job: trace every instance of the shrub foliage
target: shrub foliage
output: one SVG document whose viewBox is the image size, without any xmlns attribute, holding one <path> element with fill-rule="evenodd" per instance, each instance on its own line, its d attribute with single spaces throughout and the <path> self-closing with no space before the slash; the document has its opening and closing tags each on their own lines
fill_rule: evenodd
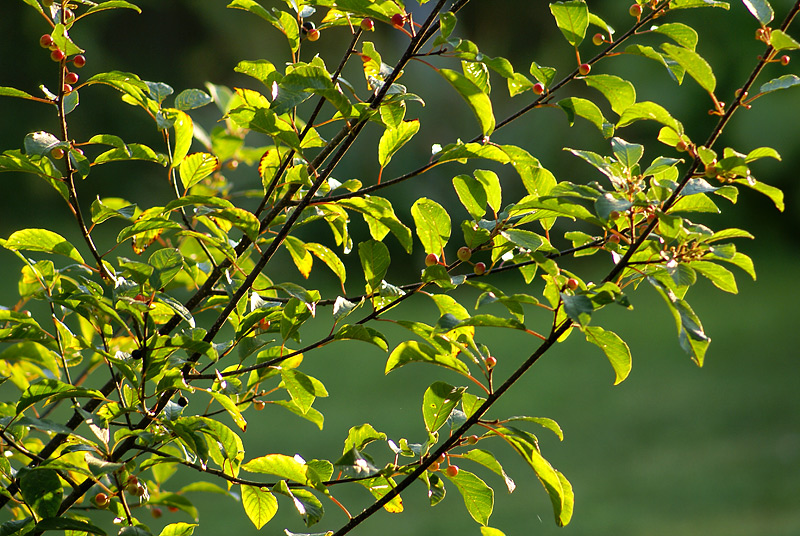
<svg viewBox="0 0 800 536">
<path fill-rule="evenodd" d="M 525 460 L 552 502 L 555 524 L 566 525 L 573 515 L 573 486 L 543 455 L 535 433 L 563 435 L 558 423 L 546 417 L 491 415 L 491 407 L 542 355 L 570 335 L 583 337 L 609 360 L 617 384 L 631 371 L 631 350 L 617 334 L 599 325 L 597 311 L 606 307 L 631 308 L 629 295 L 642 286 L 655 288 L 674 317 L 680 348 L 700 366 L 710 342 L 686 295 L 700 277 L 726 292 L 736 293 L 735 270 L 756 277 L 752 261 L 734 242 L 752 235 L 739 228 L 713 229 L 703 222 L 736 200 L 741 189 L 759 191 L 783 210 L 782 192 L 755 177 L 760 158 L 781 159 L 771 147 L 720 148 L 716 141 L 733 115 L 764 95 L 800 84 L 793 73 L 772 79 L 761 73 L 769 63 L 786 65 L 797 43 L 788 30 L 800 7 L 797 1 L 778 21 L 767 0 L 744 0 L 763 50 L 735 91 L 721 86 L 699 50 L 698 32 L 673 13 L 703 7 L 712 19 L 732 6 L 717 0 L 640 0 L 626 7 L 629 26 L 617 32 L 582 0 L 551 2 L 548 10 L 575 62 L 551 67 L 543 57 L 526 66 L 488 55 L 459 32 L 457 17 L 471 6 L 469 0 L 421 0 L 413 8 L 398 0 L 286 0 L 267 7 L 252 0 L 232 0 L 228 7 L 261 19 L 267 31 L 286 39 L 281 57 L 242 61 L 232 68 L 250 82 L 234 88 L 213 84 L 179 91 L 125 71 L 93 72 L 91 57 L 70 35 L 75 26 L 96 24 L 108 9 L 141 10 L 125 0 L 23 0 L 41 15 L 41 44 L 58 74 L 58 87 L 0 88 L 0 96 L 39 102 L 57 117 L 55 132 L 35 131 L 0 155 L 0 171 L 43 179 L 71 212 L 73 230 L 23 228 L 0 241 L 19 260 L 18 301 L 0 309 L 0 361 L 4 398 L 0 411 L 2 504 L 6 515 L 1 534 L 36 534 L 50 530 L 104 534 L 113 518 L 122 535 L 151 535 L 142 514 L 182 509 L 195 523 L 167 523 L 161 535 L 191 534 L 200 517 L 188 491 L 216 492 L 237 499 L 257 529 L 268 523 L 279 507 L 295 509 L 307 526 L 343 535 L 380 510 L 401 514 L 405 489 L 419 480 L 432 505 L 458 493 L 485 536 L 503 534 L 489 526 L 495 493 L 483 478 L 495 472 L 514 488 L 492 449 L 504 443 Z M 368 423 L 353 422 L 340 453 L 316 460 L 279 452 L 252 456 L 242 445 L 249 423 L 269 420 L 270 410 L 290 412 L 323 428 L 323 416 L 313 403 L 328 394 L 323 381 L 302 371 L 323 346 L 348 347 L 368 343 L 386 352 L 385 374 L 404 366 L 423 367 L 434 380 L 424 392 L 407 393 L 422 409 L 421 427 L 413 441 L 389 437 Z M 564 144 L 592 178 L 574 183 L 537 159 L 535 142 L 496 144 L 493 134 L 546 108 L 562 110 L 569 124 L 604 140 L 602 153 Z M 688 132 L 662 103 L 638 99 L 637 80 L 615 74 L 616 60 L 632 56 L 661 65 L 674 83 L 663 91 L 696 91 L 697 85 L 718 123 L 708 132 Z M 103 132 L 76 140 L 69 120 L 84 94 L 112 113 L 122 99 L 159 131 L 164 142 L 155 147 Z M 400 75 L 411 67 L 436 73 L 451 93 L 453 113 L 470 117 L 472 133 L 440 125 L 451 139 L 420 156 L 413 143 L 426 138 L 426 88 L 403 86 Z M 131 161 L 144 161 L 168 180 L 172 194 L 146 206 L 89 191 L 84 180 L 90 173 L 112 178 Z M 497 359 L 484 341 L 487 327 L 526 332 L 535 348 L 506 378 L 494 374 Z M 349 149 L 377 160 L 371 173 L 346 180 L 336 172 Z M 410 195 L 433 174 L 450 177 L 449 200 Z M 363 503 L 346 505 L 335 498 L 340 486 L 365 487 Z M 234 168 L 258 178 L 259 189 L 244 189 L 228 179 Z M 217 106 L 219 122 L 201 127 L 195 109 Z M 194 474 L 194 484 L 177 488 L 169 478 L 178 470 Z M 343 47 L 314 45 L 336 34 L 350 37 Z M 499 100 L 517 111 L 502 120 L 493 113 Z M 383 332 L 388 324 L 408 334 L 397 342 Z M 331 505 L 347 513 L 344 524 L 337 515 L 323 516 Z M 429 323 L 415 316 L 421 306 L 437 319 Z M 370 35 L 391 34 L 379 51 Z M 658 139 L 648 139 L 642 121 L 654 126 Z M 464 460 L 479 468 L 476 474 L 457 466 Z M 354 65 L 361 80 L 341 76 Z M 403 303 L 414 295 L 422 298 L 413 309 Z M 604 262 L 579 262 L 592 254 Z"/>
</svg>

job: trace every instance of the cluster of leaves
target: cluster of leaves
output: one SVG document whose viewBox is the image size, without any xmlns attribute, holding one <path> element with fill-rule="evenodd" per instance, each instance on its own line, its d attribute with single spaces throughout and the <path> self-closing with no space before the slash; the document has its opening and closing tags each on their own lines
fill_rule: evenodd
<svg viewBox="0 0 800 536">
<path fill-rule="evenodd" d="M 577 329 L 606 355 L 619 384 L 631 370 L 631 352 L 620 336 L 596 324 L 595 313 L 609 304 L 632 308 L 627 293 L 645 282 L 659 292 L 675 318 L 681 347 L 701 366 L 710 340 L 685 296 L 700 274 L 726 293 L 738 291 L 731 264 L 755 278 L 753 263 L 731 240 L 752 237 L 738 228 L 715 230 L 688 218 L 720 212 L 719 203 L 736 201 L 740 186 L 764 193 L 782 210 L 782 193 L 752 176 L 751 165 L 761 158 L 781 158 L 773 148 L 717 149 L 714 144 L 733 113 L 761 95 L 800 84 L 795 74 L 769 80 L 748 97 L 765 66 L 800 46 L 788 33 L 798 2 L 778 28 L 767 0 L 745 0 L 766 48 L 730 105 L 719 102 L 713 70 L 697 51 L 698 33 L 684 22 L 669 22 L 673 10 L 730 7 L 719 0 L 640 0 L 630 8 L 631 26 L 620 36 L 582 0 L 551 3 L 552 17 L 578 61 L 565 75 L 535 61 L 523 72 L 505 58 L 485 56 L 474 42 L 457 36 L 456 19 L 468 0 L 426 5 L 421 23 L 401 0 L 292 0 L 268 9 L 253 0 L 234 0 L 227 6 L 256 15 L 287 38 L 289 61 L 242 60 L 234 69 L 260 84 L 257 89 L 213 85 L 183 91 L 121 71 L 97 73 L 79 84 L 71 69 L 87 62 L 69 32 L 88 15 L 109 9 L 140 9 L 124 0 L 25 0 L 49 27 L 41 43 L 52 50 L 61 86 L 39 98 L 21 89 L 0 87 L 0 94 L 54 106 L 61 131 L 28 133 L 21 148 L 0 153 L 0 171 L 33 174 L 49 184 L 69 209 L 82 241 L 80 248 L 52 229 L 22 228 L 0 242 L 20 260 L 19 302 L 0 309 L 0 375 L 9 388 L 0 409 L 2 503 L 12 518 L 0 525 L 3 535 L 55 530 L 104 535 L 98 524 L 107 510 L 124 534 L 151 534 L 138 513 L 183 510 L 196 522 L 168 524 L 161 535 L 191 534 L 200 515 L 186 493 L 214 492 L 238 498 L 257 529 L 272 519 L 284 495 L 309 527 L 323 520 L 323 498 L 345 510 L 349 519 L 335 534 L 345 534 L 377 511 L 403 512 L 401 494 L 414 480 L 423 482 L 432 506 L 441 501 L 451 483 L 486 536 L 503 534 L 488 526 L 495 492 L 481 477 L 455 465 L 464 459 L 514 485 L 488 445 L 503 441 L 526 461 L 550 497 L 557 525 L 569 524 L 575 502 L 570 482 L 543 457 L 538 439 L 525 425 L 542 427 L 563 438 L 559 425 L 546 417 L 486 418 L 489 408 L 549 349 Z M 322 381 L 300 370 L 306 355 L 340 341 L 364 341 L 387 352 L 386 374 L 411 363 L 441 366 L 459 386 L 436 379 L 422 395 L 420 442 L 391 438 L 366 423 L 349 428 L 340 458 L 307 460 L 279 453 L 247 458 L 241 437 L 256 410 L 278 406 L 322 428 L 324 419 L 313 402 L 329 395 Z M 559 179 L 523 146 L 491 142 L 493 132 L 545 106 L 563 109 L 570 125 L 582 117 L 608 141 L 608 154 L 564 148 L 597 170 L 596 179 L 582 184 Z M 409 172 L 386 180 L 383 173 L 411 139 L 423 132 L 423 98 L 396 81 L 412 63 L 437 72 L 477 119 L 478 136 L 438 146 Z M 687 76 L 706 91 L 720 123 L 700 142 L 660 103 L 638 100 L 635 82 L 610 73 L 590 74 L 597 64 L 612 72 L 614 55 L 640 56 L 660 63 L 679 86 Z M 81 92 L 93 85 L 110 87 L 150 119 L 164 138 L 158 149 L 103 133 L 80 141 L 70 137 L 69 114 L 79 106 Z M 86 217 L 80 203 L 82 178 L 134 159 L 149 162 L 166 175 L 175 195 L 156 206 L 140 207 L 120 197 L 95 198 Z M 389 194 L 447 163 L 471 168 L 451 177 L 461 214 L 423 196 L 410 206 L 411 221 L 402 221 Z M 480 335 L 485 327 L 519 330 L 540 341 L 537 349 L 505 380 L 493 377 L 497 360 Z M 334 174 L 346 152 L 359 140 L 375 151 L 375 142 L 360 134 L 369 123 L 380 128 L 375 176 L 337 181 Z M 277 253 L 290 257 L 303 279 L 310 279 L 316 258 L 337 278 L 341 292 L 303 287 L 272 266 Z M 335 33 L 352 35 L 335 69 L 305 48 L 307 43 Z M 621 138 L 620 131 L 639 121 L 655 121 L 661 128 L 647 165 L 644 145 Z M 502 122 L 493 113 L 492 86 L 499 79 L 526 104 Z M 365 487 L 374 500 L 355 517 L 334 496 L 336 486 L 349 484 Z M 563 266 L 572 258 L 606 254 L 614 266 L 605 274 L 583 277 Z M 392 66 L 366 37 L 371 32 L 400 32 L 406 43 Z M 240 165 L 249 167 L 262 183 L 258 191 L 237 191 L 224 173 Z M 405 317 L 401 304 L 414 294 L 428 297 L 436 322 Z M 209 132 L 193 121 L 192 111 L 214 103 L 223 119 Z M 392 309 L 392 322 L 410 334 L 395 344 L 375 326 Z M 519 272 L 531 293 L 504 291 L 501 272 Z M 197 483 L 175 490 L 168 480 L 180 468 L 198 473 Z M 420 268 L 425 254 L 425 269 L 389 270 L 395 255 L 414 255 Z M 354 255 L 364 279 L 354 291 L 343 256 Z M 349 83 L 341 74 L 349 62 L 361 66 L 364 84 Z M 308 341 L 302 338 L 314 321 L 326 325 L 329 335 Z M 111 244 L 97 244 L 93 232 L 118 226 Z M 525 193 L 509 200 L 508 174 L 514 172 Z M 363 219 L 368 237 L 351 230 L 351 218 Z M 391 455 L 379 462 L 376 444 L 386 445 Z M 643 43 L 644 36 L 664 39 L 658 49 Z M 583 85 L 598 91 L 603 99 L 587 99 Z M 317 241 L 301 240 L 299 230 L 310 229 Z M 580 58 L 592 45 L 598 53 L 587 62 Z M 506 314 L 484 312 L 497 303 Z M 474 313 L 462 304 L 475 299 Z"/>
</svg>

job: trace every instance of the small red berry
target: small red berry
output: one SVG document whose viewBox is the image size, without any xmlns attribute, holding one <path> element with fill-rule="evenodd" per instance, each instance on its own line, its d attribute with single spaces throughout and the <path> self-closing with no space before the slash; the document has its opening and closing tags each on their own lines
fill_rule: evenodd
<svg viewBox="0 0 800 536">
<path fill-rule="evenodd" d="M 136 489 L 134 494 L 137 496 L 141 497 L 145 495 L 146 489 L 142 485 L 138 485 Z"/>
<path fill-rule="evenodd" d="M 60 147 L 54 147 L 50 152 L 51 156 L 55 159 L 61 159 L 64 157 L 65 153 L 64 149 Z"/>
<path fill-rule="evenodd" d="M 101 492 L 95 495 L 94 500 L 97 506 L 101 508 L 106 508 L 110 502 L 109 496 L 105 493 Z"/>
<path fill-rule="evenodd" d="M 65 53 L 61 50 L 57 48 L 56 49 L 52 51 L 50 56 L 52 60 L 58 62 L 62 61 L 65 57 Z"/>
<path fill-rule="evenodd" d="M 374 31 L 374 23 L 372 19 L 370 18 L 363 18 L 360 24 L 361 29 L 365 31 Z"/>
<path fill-rule="evenodd" d="M 611 211 L 609 214 L 609 219 L 611 220 L 615 220 L 619 218 L 620 217 L 620 213 L 617 211 Z"/>
<path fill-rule="evenodd" d="M 69 9 L 65 9 L 67 10 L 64 10 L 64 14 L 65 20 L 69 20 L 73 18 L 74 17 L 74 13 Z"/>
<path fill-rule="evenodd" d="M 68 94 L 72 92 L 73 91 L 73 87 L 69 84 L 64 84 L 63 87 L 63 92 L 64 94 Z"/>
<path fill-rule="evenodd" d="M 309 41 L 317 41 L 320 37 L 320 31 L 315 28 L 309 30 L 307 36 Z"/>
<path fill-rule="evenodd" d="M 629 14 L 633 17 L 639 18 L 640 17 L 642 13 L 642 9 L 641 5 L 637 4 L 632 4 L 629 9 Z"/>
<path fill-rule="evenodd" d="M 86 59 L 84 55 L 76 55 L 72 60 L 73 63 L 76 68 L 80 68 L 84 67 L 86 63 Z"/>
<path fill-rule="evenodd" d="M 79 77 L 76 73 L 72 72 L 67 72 L 64 79 L 65 83 L 70 84 L 75 84 L 79 81 Z"/>
<path fill-rule="evenodd" d="M 541 82 L 537 82 L 533 87 L 533 92 L 537 95 L 541 95 L 545 93 L 546 89 L 546 87 Z"/>
<path fill-rule="evenodd" d="M 453 465 L 449 465 L 446 470 L 446 472 L 447 476 L 452 477 L 453 477 L 457 476 L 459 472 L 459 468 L 457 466 Z"/>
<path fill-rule="evenodd" d="M 597 33 L 593 35 L 592 41 L 594 45 L 599 46 L 604 43 L 605 39 L 604 35 L 600 33 Z"/>
<path fill-rule="evenodd" d="M 780 59 L 780 61 L 781 65 L 786 66 L 790 63 L 790 57 L 787 55 L 783 55 Z"/>
<path fill-rule="evenodd" d="M 397 13 L 391 17 L 391 24 L 397 28 L 401 28 L 405 25 L 406 19 L 406 18 L 403 14 L 399 13 Z"/>
<path fill-rule="evenodd" d="M 584 76 L 585 76 L 589 74 L 591 70 L 591 66 L 588 64 L 584 63 L 579 66 L 579 73 Z"/>
<path fill-rule="evenodd" d="M 485 273 L 487 268 L 486 267 L 485 263 L 481 262 L 477 262 L 474 268 L 474 273 L 479 276 L 484 274 Z"/>
<path fill-rule="evenodd" d="M 436 462 L 440 464 L 445 462 L 447 458 L 446 454 L 444 453 L 442 453 L 439 457 Z"/>
<path fill-rule="evenodd" d="M 163 511 L 158 507 L 153 507 L 151 510 L 151 516 L 157 519 L 163 516 Z"/>
<path fill-rule="evenodd" d="M 239 162 L 238 160 L 234 159 L 229 159 L 225 164 L 227 168 L 227 169 L 234 170 L 238 168 Z M 309 35 L 309 39 L 311 39 L 310 34 Z"/>
<path fill-rule="evenodd" d="M 170 512 L 174 513 L 179 511 L 179 508 L 178 508 L 174 506 L 169 506 L 167 507 Z"/>
<path fill-rule="evenodd" d="M 439 470 L 439 468 L 440 464 L 437 462 L 435 462 L 428 467 L 428 471 L 435 472 Z"/>
<path fill-rule="evenodd" d="M 685 141 L 681 140 L 679 141 L 678 141 L 675 147 L 678 152 L 683 152 L 687 151 L 688 147 L 688 145 Z"/>
<path fill-rule="evenodd" d="M 260 411 L 264 409 L 266 405 L 267 404 L 263 401 L 259 400 L 255 401 L 254 402 L 254 407 L 256 411 Z"/>
<path fill-rule="evenodd" d="M 468 261 L 471 257 L 472 253 L 471 249 L 468 247 L 464 246 L 460 248 L 459 248 L 457 252 L 457 255 L 458 259 L 464 262 Z"/>
<path fill-rule="evenodd" d="M 620 241 L 620 237 L 615 232 L 608 237 L 608 242 L 614 244 L 618 244 Z"/>
<path fill-rule="evenodd" d="M 496 358 L 492 356 L 488 356 L 485 360 L 486 365 L 488 369 L 492 369 L 496 366 L 497 362 Z"/>
<path fill-rule="evenodd" d="M 574 291 L 574 290 L 578 289 L 579 285 L 579 283 L 576 279 L 572 278 L 571 278 L 567 280 L 566 286 L 567 288 Z"/>
<path fill-rule="evenodd" d="M 49 48 L 53 43 L 53 39 L 51 35 L 49 34 L 45 34 L 40 37 L 40 38 L 39 42 L 41 47 L 44 48 Z"/>
<path fill-rule="evenodd" d="M 431 266 L 435 265 L 439 263 L 439 259 L 437 255 L 433 253 L 431 253 L 426 256 L 425 261 L 425 265 L 427 266 Z"/>
</svg>

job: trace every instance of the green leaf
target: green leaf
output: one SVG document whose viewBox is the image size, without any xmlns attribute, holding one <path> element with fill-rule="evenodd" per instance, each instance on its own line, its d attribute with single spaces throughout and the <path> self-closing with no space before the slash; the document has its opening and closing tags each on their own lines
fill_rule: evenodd
<svg viewBox="0 0 800 536">
<path fill-rule="evenodd" d="M 0 96 L 6 96 L 22 98 L 34 100 L 35 97 L 21 90 L 12 87 L 0 86 Z"/>
<path fill-rule="evenodd" d="M 287 13 L 274 10 L 277 14 L 277 16 L 270 13 L 258 3 L 252 0 L 233 0 L 227 7 L 232 8 L 241 9 L 252 13 L 267 21 L 279 30 L 285 34 L 289 42 L 292 52 L 296 52 L 299 46 L 299 29 L 296 20 Z"/>
<path fill-rule="evenodd" d="M 311 407 L 316 397 L 327 397 L 328 394 L 322 382 L 295 369 L 285 368 L 281 370 L 281 377 L 285 387 L 294 401 L 303 413 L 307 413 Z"/>
<path fill-rule="evenodd" d="M 387 199 L 375 196 L 366 196 L 362 198 L 354 198 L 342 200 L 337 203 L 341 206 L 360 212 L 369 226 L 372 238 L 378 241 L 382 240 L 389 231 L 393 234 L 408 253 L 412 251 L 413 242 L 411 230 L 398 219 L 391 204 Z"/>
<path fill-rule="evenodd" d="M 434 201 L 424 197 L 417 200 L 413 205 L 411 209 L 411 213 L 415 223 L 417 235 L 422 243 L 426 253 L 433 253 L 439 255 L 443 252 L 451 233 L 451 221 L 448 213 L 443 207 Z"/>
<path fill-rule="evenodd" d="M 80 533 L 89 533 L 104 536 L 107 534 L 102 529 L 88 522 L 64 517 L 52 517 L 43 519 L 36 524 L 35 531 L 47 531 L 51 530 L 62 531 L 76 531 Z"/>
<path fill-rule="evenodd" d="M 378 162 L 381 167 L 385 167 L 392 160 L 392 156 L 416 134 L 419 130 L 419 118 L 412 121 L 403 121 L 395 128 L 388 128 L 384 131 L 378 146 Z"/>
<path fill-rule="evenodd" d="M 125 8 L 134 10 L 141 14 L 141 9 L 135 5 L 124 0 L 107 0 L 93 5 L 82 14 L 81 17 L 100 11 L 111 9 Z"/>
<path fill-rule="evenodd" d="M 583 329 L 587 341 L 597 345 L 605 354 L 614 369 L 616 377 L 614 385 L 617 385 L 626 379 L 630 372 L 632 367 L 632 360 L 630 350 L 628 346 L 619 336 L 612 332 L 596 326 L 586 326 Z"/>
<path fill-rule="evenodd" d="M 354 448 L 357 450 L 362 450 L 365 446 L 374 441 L 387 441 L 387 435 L 381 432 L 377 432 L 370 424 L 365 423 L 363 425 L 351 427 L 348 433 L 348 436 L 344 443 L 343 454 Z"/>
<path fill-rule="evenodd" d="M 474 171 L 474 177 L 481 185 L 486 196 L 486 199 L 489 205 L 496 214 L 501 210 L 502 197 L 502 192 L 499 177 L 492 171 L 478 169 Z"/>
<path fill-rule="evenodd" d="M 260 473 L 276 475 L 281 478 L 291 480 L 299 483 L 303 485 L 312 485 L 315 483 L 309 478 L 308 471 L 308 466 L 292 457 L 281 454 L 271 454 L 253 459 L 243 464 L 241 468 L 246 471 L 253 473 Z"/>
<path fill-rule="evenodd" d="M 43 379 L 32 384 L 21 394 L 16 407 L 16 414 L 18 415 L 26 409 L 40 401 L 47 399 L 57 400 L 65 398 L 88 398 L 103 399 L 105 398 L 100 391 L 76 387 L 70 385 L 54 379 Z"/>
<path fill-rule="evenodd" d="M 156 289 L 162 289 L 168 285 L 180 271 L 183 266 L 183 257 L 178 250 L 165 248 L 154 252 L 149 258 L 148 263 L 153 267 L 153 271 L 149 278 L 152 286 Z"/>
<path fill-rule="evenodd" d="M 14 251 L 20 250 L 27 251 L 34 251 L 64 255 L 81 264 L 85 264 L 84 260 L 78 251 L 72 244 L 59 234 L 45 229 L 37 229 L 24 229 L 13 233 L 3 245 L 7 249 Z"/>
<path fill-rule="evenodd" d="M 656 103 L 646 101 L 635 104 L 627 108 L 621 116 L 617 124 L 617 128 L 621 128 L 640 120 L 653 120 L 671 128 L 679 134 L 682 135 L 684 131 L 683 125 L 672 117 L 666 109 Z"/>
<path fill-rule="evenodd" d="M 359 340 L 373 344 L 385 351 L 388 351 L 388 342 L 383 334 L 372 328 L 357 324 L 345 324 L 334 335 L 334 339 L 341 340 L 349 339 L 350 340 Z"/>
<path fill-rule="evenodd" d="M 749 178 L 747 179 L 736 179 L 734 182 L 750 188 L 768 197 L 774 204 L 779 211 L 783 212 L 785 208 L 784 195 L 780 189 L 753 179 Z"/>
<path fill-rule="evenodd" d="M 774 19 L 774 11 L 767 0 L 742 0 L 745 6 L 756 19 L 760 22 L 762 26 L 769 24 Z"/>
<path fill-rule="evenodd" d="M 218 158 L 211 154 L 203 152 L 204 153 L 195 153 L 186 157 L 179 165 L 179 172 L 183 186 L 187 190 L 209 176 L 217 170 L 220 164 Z"/>
<path fill-rule="evenodd" d="M 249 238 L 255 242 L 259 234 L 260 227 L 260 223 L 257 217 L 249 211 L 236 207 L 231 208 L 223 208 L 213 211 L 207 215 L 228 221 L 241 230 Z"/>
<path fill-rule="evenodd" d="M 565 99 L 560 100 L 557 104 L 567 115 L 570 126 L 574 125 L 574 118 L 576 115 L 584 118 L 596 126 L 601 133 L 605 134 L 614 127 L 608 123 L 604 117 L 600 109 L 592 102 L 586 99 L 575 97 L 570 97 Z"/>
<path fill-rule="evenodd" d="M 426 389 L 423 398 L 422 412 L 426 428 L 429 433 L 435 432 L 445 424 L 453 411 L 460 401 L 462 393 L 466 390 L 464 387 L 455 387 L 443 382 L 435 382 Z"/>
<path fill-rule="evenodd" d="M 558 26 L 564 36 L 572 46 L 578 47 L 584 38 L 589 24 L 589 10 L 584 0 L 572 0 L 564 2 L 555 2 L 550 5 L 550 10 L 555 19 Z"/>
<path fill-rule="evenodd" d="M 455 329 L 467 326 L 482 327 L 495 327 L 515 329 L 525 331 L 526 329 L 522 323 L 515 319 L 500 317 L 488 314 L 478 314 L 460 321 L 450 329 Z"/>
<path fill-rule="evenodd" d="M 505 533 L 498 529 L 485 526 L 480 527 L 481 532 L 481 536 L 505 536 Z"/>
<path fill-rule="evenodd" d="M 175 98 L 174 103 L 175 108 L 185 111 L 202 107 L 212 102 L 213 100 L 208 94 L 201 90 L 197 89 L 187 89 L 178 94 Z"/>
<path fill-rule="evenodd" d="M 192 524 L 180 522 L 176 523 L 171 523 L 164 527 L 159 536 L 192 536 L 192 535 L 197 524 Z M 227 494 L 228 493 L 220 489 L 220 491 Z"/>
<path fill-rule="evenodd" d="M 736 282 L 733 273 L 718 264 L 707 261 L 693 261 L 689 266 L 707 278 L 718 288 L 726 292 L 737 294 L 738 290 Z"/>
<path fill-rule="evenodd" d="M 346 278 L 346 272 L 344 264 L 338 256 L 329 248 L 323 245 L 315 243 L 307 243 L 305 245 L 306 249 L 316 256 L 326 264 L 337 277 L 342 285 L 344 285 Z"/>
<path fill-rule="evenodd" d="M 480 219 L 486 212 L 487 196 L 486 192 L 480 181 L 468 175 L 458 175 L 452 179 L 454 188 L 459 199 L 469 214 L 476 220 Z"/>
<path fill-rule="evenodd" d="M 564 306 L 564 311 L 568 317 L 578 324 L 584 326 L 589 323 L 592 314 L 594 310 L 593 302 L 586 295 L 575 295 L 561 294 Z"/>
<path fill-rule="evenodd" d="M 609 102 L 613 111 L 619 115 L 636 102 L 636 92 L 633 84 L 617 76 L 606 74 L 584 76 L 582 79 L 587 85 L 601 92 Z"/>
<path fill-rule="evenodd" d="M 19 486 L 24 500 L 40 518 L 52 518 L 57 516 L 63 496 L 63 488 L 57 472 L 52 469 L 45 469 L 39 468 L 31 470 L 27 469 L 20 471 Z"/>
<path fill-rule="evenodd" d="M 655 61 L 660 64 L 666 69 L 668 73 L 678 84 L 682 84 L 686 70 L 679 64 L 664 54 L 658 52 L 653 48 L 649 46 L 639 45 L 628 45 L 624 52 L 628 54 L 638 55 Z"/>
<path fill-rule="evenodd" d="M 488 451 L 476 448 L 474 448 L 463 454 L 463 457 L 473 461 L 491 470 L 503 478 L 509 493 L 511 493 L 516 489 L 516 485 L 512 479 L 506 474 L 503 468 L 492 453 Z"/>
<path fill-rule="evenodd" d="M 674 292 L 653 277 L 647 277 L 648 282 L 656 289 L 666 302 L 675 320 L 679 335 L 679 341 L 682 348 L 695 362 L 698 366 L 702 366 L 707 348 L 711 340 L 704 332 L 701 322 L 688 303 L 676 296 Z"/>
<path fill-rule="evenodd" d="M 456 475 L 452 476 L 445 472 L 445 476 L 455 485 L 461 494 L 468 512 L 474 520 L 482 525 L 486 526 L 493 510 L 494 500 L 494 491 L 481 479 L 472 473 L 462 469 L 460 469 Z"/>
<path fill-rule="evenodd" d="M 777 52 L 785 50 L 795 50 L 800 48 L 800 43 L 781 30 L 775 29 L 770 33 L 770 43 L 775 50 Z"/>
<path fill-rule="evenodd" d="M 278 509 L 278 505 L 277 500 L 271 492 L 263 488 L 243 484 L 240 486 L 242 504 L 248 517 L 257 529 L 260 530 L 274 516 Z"/>
<path fill-rule="evenodd" d="M 364 242 L 359 243 L 358 248 L 359 257 L 367 284 L 371 290 L 376 290 L 385 276 L 391 261 L 389 251 L 384 243 L 373 240 L 369 240 Z"/>
<path fill-rule="evenodd" d="M 153 162 L 164 165 L 166 157 L 162 154 L 157 153 L 149 147 L 141 144 L 132 143 L 118 148 L 112 149 L 101 154 L 95 158 L 94 163 L 96 165 L 117 161 L 141 160 Z"/>
<path fill-rule="evenodd" d="M 554 512 L 556 524 L 561 527 L 568 524 L 571 518 L 574 501 L 574 497 L 570 483 L 543 458 L 537 445 L 531 442 L 528 436 L 515 429 L 501 428 L 498 431 L 504 434 L 506 439 L 530 466 L 534 471 L 550 497 Z"/>
<path fill-rule="evenodd" d="M 655 26 L 651 28 L 651 31 L 668 36 L 680 45 L 694 52 L 698 39 L 698 33 L 691 27 L 681 23 L 668 23 L 660 26 Z"/>
<path fill-rule="evenodd" d="M 485 93 L 473 82 L 461 74 L 455 71 L 447 69 L 439 69 L 438 72 L 451 84 L 467 103 L 472 110 L 478 120 L 483 135 L 488 136 L 493 132 L 495 125 L 495 120 L 492 108 L 492 104 L 489 96 Z"/>
<path fill-rule="evenodd" d="M 234 422 L 243 432 L 246 431 L 247 423 L 242 414 L 237 404 L 227 395 L 219 392 L 208 390 L 207 392 L 222 406 Z"/>
<path fill-rule="evenodd" d="M 611 141 L 613 151 L 616 158 L 625 168 L 629 169 L 639 162 L 644 153 L 644 147 L 641 145 L 627 142 L 619 137 L 614 137 Z"/>
<path fill-rule="evenodd" d="M 543 245 L 544 241 L 541 236 L 531 231 L 520 229 L 510 229 L 500 232 L 500 235 L 521 248 L 531 251 L 536 251 Z"/>
<path fill-rule="evenodd" d="M 764 94 L 779 90 L 786 89 L 799 85 L 800 85 L 800 77 L 793 74 L 788 74 L 774 79 L 761 85 L 759 92 Z"/>
<path fill-rule="evenodd" d="M 163 112 L 170 120 L 175 133 L 174 146 L 172 161 L 172 167 L 179 166 L 188 153 L 192 142 L 194 132 L 193 123 L 191 117 L 183 111 L 176 109 L 165 109 Z"/>
<path fill-rule="evenodd" d="M 670 57 L 683 67 L 690 76 L 695 79 L 698 84 L 712 95 L 716 87 L 716 79 L 710 66 L 704 58 L 692 50 L 679 46 L 668 43 L 663 43 L 662 48 L 667 54 Z"/>
<path fill-rule="evenodd" d="M 469 375 L 469 370 L 465 364 L 458 359 L 450 355 L 442 353 L 431 346 L 414 341 L 407 341 L 398 345 L 392 352 L 387 361 L 385 369 L 386 374 L 409 363 L 414 362 L 428 363 L 438 365 L 455 371 L 465 375 Z"/>
</svg>

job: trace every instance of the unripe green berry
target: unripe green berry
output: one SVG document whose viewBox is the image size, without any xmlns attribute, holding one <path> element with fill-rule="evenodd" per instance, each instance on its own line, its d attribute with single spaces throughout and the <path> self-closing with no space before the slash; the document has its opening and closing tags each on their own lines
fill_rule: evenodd
<svg viewBox="0 0 800 536">
<path fill-rule="evenodd" d="M 470 445 L 473 445 L 477 443 L 479 439 L 477 435 L 471 435 L 466 438 L 466 443 Z"/>
<path fill-rule="evenodd" d="M 486 267 L 485 263 L 481 262 L 477 262 L 474 268 L 474 273 L 479 276 L 484 274 L 486 271 Z"/>
<path fill-rule="evenodd" d="M 605 40 L 605 39 L 604 35 L 600 33 L 597 33 L 593 35 L 592 41 L 594 45 L 599 46 L 603 44 Z"/>
<path fill-rule="evenodd" d="M 457 255 L 458 259 L 464 262 L 468 261 L 471 257 L 472 253 L 471 249 L 468 247 L 464 246 L 460 248 L 459 248 L 457 252 Z"/>
<path fill-rule="evenodd" d="M 632 4 L 629 9 L 629 12 L 631 16 L 638 18 L 640 17 L 642 13 L 642 9 L 641 5 L 637 4 Z"/>
</svg>

